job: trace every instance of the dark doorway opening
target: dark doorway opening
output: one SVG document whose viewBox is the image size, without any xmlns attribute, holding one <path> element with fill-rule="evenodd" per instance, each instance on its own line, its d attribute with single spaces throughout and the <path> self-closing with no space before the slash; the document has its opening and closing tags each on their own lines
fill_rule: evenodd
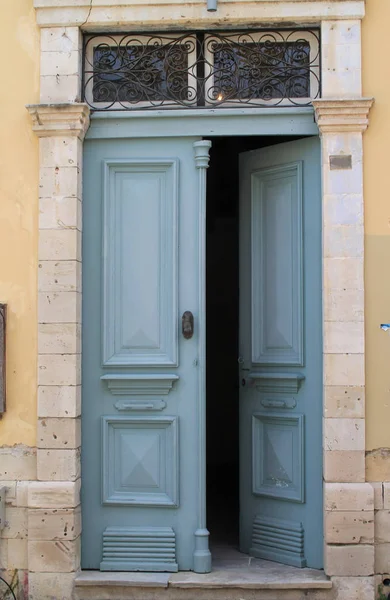
<svg viewBox="0 0 390 600">
<path fill-rule="evenodd" d="M 223 546 L 238 548 L 239 528 L 239 381 L 238 377 L 239 291 L 239 153 L 294 140 L 295 136 L 264 136 L 240 137 L 211 137 L 210 165 L 207 175 L 207 256 L 206 261 L 207 293 L 206 297 L 207 309 L 206 339 L 207 353 L 206 369 L 207 373 L 207 523 L 210 533 L 211 549 Z"/>
</svg>

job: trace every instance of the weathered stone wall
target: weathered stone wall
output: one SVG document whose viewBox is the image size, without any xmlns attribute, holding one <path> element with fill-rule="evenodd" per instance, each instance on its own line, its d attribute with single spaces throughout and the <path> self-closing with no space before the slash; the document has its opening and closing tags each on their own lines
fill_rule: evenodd
<svg viewBox="0 0 390 600">
<path fill-rule="evenodd" d="M 74 579 L 80 567 L 80 523 L 81 305 L 81 239 L 82 139 L 88 124 L 88 109 L 78 103 L 81 96 L 81 27 L 89 29 L 138 29 L 145 27 L 237 26 L 294 23 L 321 23 L 323 100 L 314 103 L 322 141 L 323 208 L 324 390 L 325 569 L 333 581 L 337 600 L 373 599 L 380 575 L 389 571 L 390 542 L 389 455 L 383 446 L 373 446 L 366 456 L 366 415 L 376 409 L 365 404 L 365 287 L 364 266 L 363 133 L 368 123 L 369 101 L 362 100 L 361 27 L 364 5 L 360 0 L 266 1 L 220 0 L 217 14 L 207 13 L 204 1 L 182 2 L 173 0 L 137 1 L 73 1 L 35 0 L 37 20 L 41 28 L 40 103 L 73 103 L 62 106 L 30 107 L 35 132 L 39 135 L 40 155 L 38 274 L 38 374 L 37 451 L 26 449 L 19 467 L 13 454 L 21 448 L 4 448 L 9 461 L 15 460 L 12 478 L 0 471 L 9 488 L 7 510 L 10 526 L 0 534 L 0 556 L 6 555 L 7 570 L 19 569 L 22 582 L 28 569 L 30 599 L 71 598 Z M 348 171 L 330 170 L 330 155 L 351 155 L 353 167 Z M 374 92 L 368 87 L 364 92 L 370 97 Z"/>
<path fill-rule="evenodd" d="M 11 447 L 0 447 L 0 487 L 6 487 L 5 527 L 0 532 L 0 573 L 12 587 L 20 600 L 27 600 L 28 595 L 28 497 L 29 483 L 36 480 L 36 450 L 22 445 L 18 445 Z M 0 596 L 6 589 L 4 585 L 0 583 Z"/>
</svg>

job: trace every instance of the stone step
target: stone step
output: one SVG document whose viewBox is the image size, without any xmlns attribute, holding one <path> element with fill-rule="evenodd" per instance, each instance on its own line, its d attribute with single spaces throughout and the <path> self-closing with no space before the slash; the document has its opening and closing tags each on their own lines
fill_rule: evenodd
<svg viewBox="0 0 390 600">
<path fill-rule="evenodd" d="M 270 569 L 246 569 L 218 568 L 205 575 L 201 575 L 190 572 L 182 572 L 174 574 L 162 573 L 125 573 L 89 571 L 82 571 L 75 580 L 75 600 L 274 600 L 333 600 L 332 582 L 322 572 L 310 569 L 294 569 L 280 565 L 273 567 L 274 563 L 269 563 Z"/>
</svg>

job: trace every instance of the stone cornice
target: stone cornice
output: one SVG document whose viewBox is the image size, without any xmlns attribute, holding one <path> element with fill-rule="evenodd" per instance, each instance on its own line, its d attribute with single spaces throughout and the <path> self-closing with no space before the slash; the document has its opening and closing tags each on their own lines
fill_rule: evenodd
<svg viewBox="0 0 390 600">
<path fill-rule="evenodd" d="M 365 11 L 364 0 L 218 0 L 218 12 L 207 12 L 205 0 L 192 0 L 188 2 L 181 0 L 161 0 L 157 2 L 147 2 L 149 7 L 145 8 L 145 0 L 34 0 L 38 25 L 42 27 L 71 26 L 78 26 L 86 30 L 134 30 L 175 26 L 184 28 L 212 27 L 224 26 L 233 27 L 286 23 L 302 24 L 317 23 L 324 19 L 363 19 Z"/>
<path fill-rule="evenodd" d="M 90 111 L 88 105 L 81 103 L 67 104 L 45 104 L 29 105 L 26 107 L 30 114 L 33 122 L 33 131 L 40 137 L 63 136 L 74 136 L 83 139 L 89 126 L 89 115 Z"/>
<path fill-rule="evenodd" d="M 320 99 L 312 101 L 315 111 L 315 117 L 321 134 L 322 133 L 355 132 L 362 132 L 367 129 L 369 121 L 368 119 L 369 111 L 374 101 L 374 98 L 340 99 Z"/>
</svg>

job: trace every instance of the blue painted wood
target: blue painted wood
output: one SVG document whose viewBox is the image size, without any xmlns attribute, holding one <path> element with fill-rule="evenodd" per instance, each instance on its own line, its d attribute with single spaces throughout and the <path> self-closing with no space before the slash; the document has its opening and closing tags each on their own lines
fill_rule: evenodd
<svg viewBox="0 0 390 600">
<path fill-rule="evenodd" d="M 107 527 L 103 534 L 103 541 L 102 560 L 99 567 L 103 571 L 153 571 L 178 572 L 178 566 L 176 559 L 176 542 L 174 530 L 168 527 Z"/>
<path fill-rule="evenodd" d="M 124 561 L 109 562 L 106 552 L 102 568 L 146 570 L 190 570 L 194 568 L 195 534 L 199 529 L 203 489 L 200 478 L 202 456 L 199 452 L 200 434 L 197 424 L 202 416 L 198 409 L 203 403 L 199 362 L 200 334 L 204 325 L 201 303 L 199 229 L 205 227 L 200 222 L 200 206 L 199 170 L 196 165 L 193 145 L 200 138 L 86 140 L 84 155 L 83 244 L 83 375 L 82 509 L 83 513 L 82 566 L 87 569 L 99 569 L 102 561 L 103 533 L 116 528 L 150 528 L 153 535 L 162 527 L 175 535 L 170 538 L 172 562 L 159 567 L 152 555 L 129 554 Z M 194 314 L 196 327 L 193 339 L 184 339 L 179 328 L 181 316 L 187 309 Z"/>
<path fill-rule="evenodd" d="M 179 475 L 178 418 L 170 416 L 118 416 L 102 417 L 102 504 L 107 505 L 148 506 L 179 506 Z"/>
<path fill-rule="evenodd" d="M 269 517 L 265 517 L 257 516 L 254 521 L 250 552 L 252 556 L 259 558 L 280 562 L 301 568 L 306 566 L 306 560 L 304 556 L 304 530 L 302 524 L 303 523 Z"/>
<path fill-rule="evenodd" d="M 286 109 L 280 108 L 275 109 L 237 108 L 232 109 L 172 110 L 151 111 L 117 112 L 95 112 L 92 116 L 91 125 L 87 133 L 87 139 L 139 137 L 143 138 L 151 136 L 158 137 L 175 137 L 180 126 L 180 135 L 186 136 L 245 135 L 318 135 L 318 128 L 314 119 L 314 110 L 310 107 L 291 107 Z"/>
<path fill-rule="evenodd" d="M 206 313 L 206 175 L 209 164 L 209 151 L 211 147 L 211 140 L 202 140 L 194 143 L 194 155 L 198 178 L 198 194 L 199 198 L 198 215 L 198 275 L 197 279 L 198 285 L 198 298 L 199 312 L 203 317 L 198 335 L 198 358 L 196 362 L 199 370 L 198 384 L 197 417 L 195 425 L 198 435 L 198 441 L 196 450 L 198 457 L 198 481 L 197 496 L 198 500 L 197 523 L 197 528 L 195 532 L 194 569 L 198 573 L 207 573 L 211 571 L 211 553 L 209 549 L 209 533 L 206 523 L 207 519 L 206 510 L 206 329 L 205 325 Z"/>
<path fill-rule="evenodd" d="M 251 239 L 252 275 L 252 364 L 303 365 L 303 303 L 302 290 L 303 286 L 302 225 L 302 162 L 298 161 L 280 166 L 256 169 L 251 171 Z"/>
<path fill-rule="evenodd" d="M 279 393 L 283 392 L 296 394 L 305 378 L 305 377 L 302 373 L 280 372 L 276 371 L 272 372 L 267 372 L 251 371 L 248 375 L 249 378 L 254 381 L 254 384 L 257 390 L 261 392 L 275 393 Z"/>
<path fill-rule="evenodd" d="M 304 452 L 304 438 L 303 434 L 304 420 L 304 414 L 277 414 L 261 412 L 252 415 L 252 494 L 256 496 L 269 497 L 303 503 L 305 491 Z"/>
<path fill-rule="evenodd" d="M 175 381 L 179 379 L 178 375 L 162 373 L 157 374 L 147 373 L 109 373 L 101 376 L 101 380 L 106 382 L 109 389 L 113 395 L 148 396 L 153 396 L 157 394 L 167 395 L 170 391 Z"/>
<path fill-rule="evenodd" d="M 321 425 L 322 405 L 321 218 L 320 145 L 317 136 L 242 154 L 240 160 L 240 353 L 242 359 L 240 379 L 247 383 L 240 387 L 240 544 L 242 552 L 299 566 L 322 567 L 322 443 Z M 279 534 L 275 519 L 284 522 L 289 534 Z M 292 555 L 290 551 L 293 546 L 299 551 Z M 293 173 L 292 165 L 301 165 Z M 262 535 L 257 535 L 260 522 Z"/>
<path fill-rule="evenodd" d="M 154 411 L 163 410 L 167 405 L 166 401 L 159 399 L 152 398 L 148 401 L 138 399 L 133 401 L 119 401 L 114 404 L 114 406 L 117 410 L 122 412 L 141 411 Z"/>
<path fill-rule="evenodd" d="M 103 205 L 103 354 L 102 361 L 105 366 L 137 366 L 144 367 L 168 365 L 177 366 L 178 342 L 177 329 L 178 265 L 178 159 L 154 158 L 104 160 Z"/>
</svg>

